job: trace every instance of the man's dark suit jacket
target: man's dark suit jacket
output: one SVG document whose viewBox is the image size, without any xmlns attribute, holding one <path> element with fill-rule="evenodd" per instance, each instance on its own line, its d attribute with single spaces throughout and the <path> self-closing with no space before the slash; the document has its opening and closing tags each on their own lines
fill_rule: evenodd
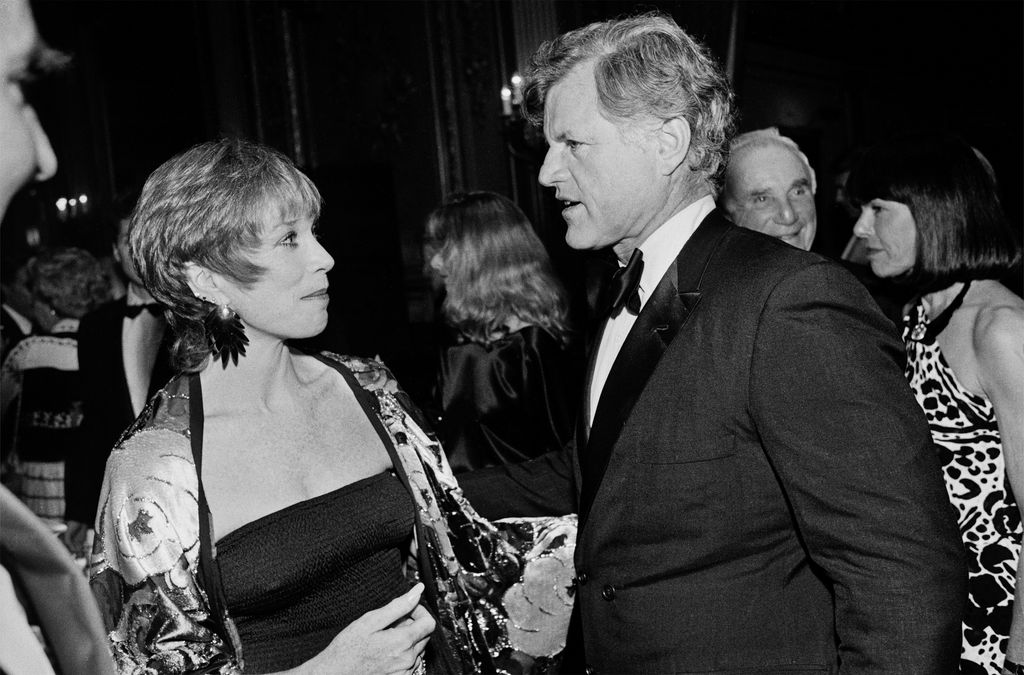
<svg viewBox="0 0 1024 675">
<path fill-rule="evenodd" d="M 122 350 L 122 327 L 127 299 L 122 298 L 99 307 L 82 318 L 77 335 L 80 378 L 86 393 L 83 402 L 83 448 L 69 459 L 65 482 L 66 518 L 91 525 L 95 518 L 107 458 L 121 434 L 135 420 L 125 371 Z M 166 350 L 169 335 L 165 334 L 164 342 L 157 356 L 149 387 L 150 396 L 160 389 L 173 375 Z"/>
<path fill-rule="evenodd" d="M 727 223 L 716 210 L 699 226 L 642 310 L 608 376 L 588 438 L 581 428 L 575 447 L 523 464 L 460 476 L 467 498 L 487 517 L 579 511 L 581 524 L 576 551 L 578 632 L 589 673 L 917 673 L 931 675 L 956 672 L 966 588 L 966 568 L 956 520 L 947 498 L 926 422 L 903 377 L 903 346 L 864 289 L 845 271 L 821 257 Z"/>
</svg>

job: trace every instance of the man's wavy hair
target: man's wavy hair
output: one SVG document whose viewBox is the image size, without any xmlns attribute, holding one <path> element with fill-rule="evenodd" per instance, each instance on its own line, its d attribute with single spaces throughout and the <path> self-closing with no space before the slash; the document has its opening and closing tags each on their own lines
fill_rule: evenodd
<svg viewBox="0 0 1024 675">
<path fill-rule="evenodd" d="M 276 222 L 319 217 L 322 200 L 317 188 L 287 157 L 273 149 L 237 138 L 199 144 L 161 165 L 148 177 L 131 217 L 128 250 L 144 285 L 156 300 L 168 306 L 168 322 L 176 337 L 171 351 L 175 365 L 185 373 L 202 370 L 210 353 L 203 319 L 215 306 L 194 296 L 187 282 L 186 267 L 190 262 L 223 275 L 248 288 L 259 280 L 265 270 L 252 261 L 252 254 L 258 249 L 264 228 Z"/>
<path fill-rule="evenodd" d="M 959 281 L 1001 278 L 1020 262 L 1021 250 L 1001 206 L 994 177 L 988 165 L 969 144 L 957 137 L 944 133 L 924 132 L 903 136 L 870 148 L 853 168 L 847 184 L 848 194 L 855 205 L 861 206 L 876 198 L 901 203 L 909 208 L 916 227 L 916 261 L 912 269 L 897 280 L 925 292 L 939 290 Z"/>
<path fill-rule="evenodd" d="M 439 249 L 445 277 L 446 295 L 442 305 L 442 313 L 447 323 L 474 342 L 487 345 L 509 333 L 508 323 L 513 318 L 540 327 L 564 343 L 569 338 L 567 293 L 554 272 L 547 252 L 526 216 L 518 206 L 506 197 L 490 192 L 479 191 L 453 194 L 427 217 L 426 235 Z"/>
<path fill-rule="evenodd" d="M 687 120 L 692 131 L 688 166 L 716 193 L 721 181 L 727 154 L 727 143 L 735 128 L 733 93 L 719 66 L 707 48 L 684 32 L 670 17 L 657 13 L 648 13 L 634 17 L 594 23 L 568 32 L 541 45 L 531 59 L 524 92 L 526 116 L 535 126 L 543 123 L 544 105 L 548 91 L 580 63 L 593 59 L 598 97 L 601 105 L 610 118 L 622 121 L 640 121 L 651 118 L 663 121 L 678 117 Z"/>
</svg>

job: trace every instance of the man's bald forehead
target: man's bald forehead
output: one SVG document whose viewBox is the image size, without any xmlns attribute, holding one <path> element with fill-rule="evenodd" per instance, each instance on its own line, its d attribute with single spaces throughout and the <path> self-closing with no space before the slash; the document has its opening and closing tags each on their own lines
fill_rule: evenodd
<svg viewBox="0 0 1024 675">
<path fill-rule="evenodd" d="M 739 148 L 730 151 L 730 159 L 729 166 L 734 167 L 738 167 L 742 165 L 744 160 L 748 159 L 758 151 L 768 148 L 777 150 L 789 154 L 801 164 L 806 170 L 810 168 L 800 156 L 799 152 L 795 150 L 791 147 L 783 144 L 770 141 L 760 141 L 760 142 L 744 145 Z"/>
</svg>

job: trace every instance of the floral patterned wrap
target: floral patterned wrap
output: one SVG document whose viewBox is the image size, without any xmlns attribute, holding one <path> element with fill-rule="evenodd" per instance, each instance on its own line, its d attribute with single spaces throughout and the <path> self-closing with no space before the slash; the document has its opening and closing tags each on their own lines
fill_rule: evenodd
<svg viewBox="0 0 1024 675">
<path fill-rule="evenodd" d="M 199 532 L 198 480 L 190 446 L 188 380 L 183 377 L 174 380 L 154 398 L 116 446 L 108 462 L 90 567 L 91 583 L 107 627 L 112 655 L 119 674 L 141 675 L 204 672 L 225 675 L 242 672 L 235 656 L 237 645 L 222 636 L 235 634 L 226 616 L 216 619 L 210 615 L 208 598 L 198 579 L 200 547 Z"/>
<path fill-rule="evenodd" d="M 419 411 L 410 403 L 389 371 L 377 361 L 323 354 L 325 362 L 352 372 L 361 387 L 375 396 L 379 418 L 393 442 L 392 457 L 402 467 L 416 501 L 419 539 L 421 575 L 435 582 L 438 621 L 458 668 L 465 673 L 500 673 L 510 675 L 547 671 L 563 648 L 573 601 L 568 590 L 574 573 L 572 563 L 576 531 L 576 517 L 516 519 L 492 523 L 480 517 L 464 499 L 438 443 L 424 429 Z M 198 563 L 204 549 L 215 555 L 213 544 L 200 538 L 199 483 L 190 447 L 188 378 L 181 376 L 158 393 L 116 446 L 108 463 L 90 568 L 92 586 L 108 629 L 111 649 L 119 673 L 136 675 L 200 673 L 235 674 L 244 670 L 240 640 L 226 611 L 214 616 Z"/>
<path fill-rule="evenodd" d="M 565 643 L 573 602 L 570 589 L 575 574 L 573 564 L 577 523 L 576 516 L 507 519 L 493 523 L 479 516 L 463 496 L 440 446 L 413 418 L 409 408 L 402 405 L 394 394 L 380 388 L 376 393 L 384 421 L 415 494 L 420 520 L 425 525 L 426 549 L 438 596 L 438 619 L 452 652 L 457 656 L 463 673 L 544 673 L 555 668 Z"/>
</svg>

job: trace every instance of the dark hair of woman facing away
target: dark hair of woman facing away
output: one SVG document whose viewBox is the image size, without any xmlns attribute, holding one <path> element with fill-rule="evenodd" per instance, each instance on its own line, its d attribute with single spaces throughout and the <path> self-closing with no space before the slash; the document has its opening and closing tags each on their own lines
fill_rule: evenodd
<svg viewBox="0 0 1024 675">
<path fill-rule="evenodd" d="M 196 297 L 189 286 L 184 266 L 190 262 L 222 274 L 245 286 L 259 280 L 264 270 L 249 259 L 256 249 L 263 228 L 268 222 L 303 218 L 318 219 L 322 202 L 318 189 L 287 157 L 270 148 L 233 138 L 195 146 L 162 165 L 148 177 L 131 217 L 129 252 L 144 284 L 154 297 L 169 308 L 169 323 L 176 337 L 171 352 L 176 366 L 187 373 L 201 370 L 210 354 L 203 318 L 214 308 L 212 304 Z"/>
<path fill-rule="evenodd" d="M 490 192 L 478 191 L 454 194 L 429 215 L 426 228 L 428 237 L 438 248 L 435 259 L 443 274 L 446 292 L 441 310 L 447 323 L 471 340 L 486 345 L 510 333 L 510 322 L 539 326 L 563 343 L 569 338 L 567 293 L 554 273 L 548 254 L 526 216 L 518 206 L 506 197 Z"/>
<path fill-rule="evenodd" d="M 877 198 L 898 202 L 908 207 L 916 225 L 916 264 L 899 280 L 924 291 L 944 288 L 955 282 L 976 279 L 999 279 L 1020 261 L 1020 247 L 1003 212 L 998 196 L 994 177 L 973 148 L 958 137 L 941 133 L 919 133 L 902 137 L 872 147 L 853 168 L 848 183 L 850 199 L 859 206 Z"/>
</svg>

